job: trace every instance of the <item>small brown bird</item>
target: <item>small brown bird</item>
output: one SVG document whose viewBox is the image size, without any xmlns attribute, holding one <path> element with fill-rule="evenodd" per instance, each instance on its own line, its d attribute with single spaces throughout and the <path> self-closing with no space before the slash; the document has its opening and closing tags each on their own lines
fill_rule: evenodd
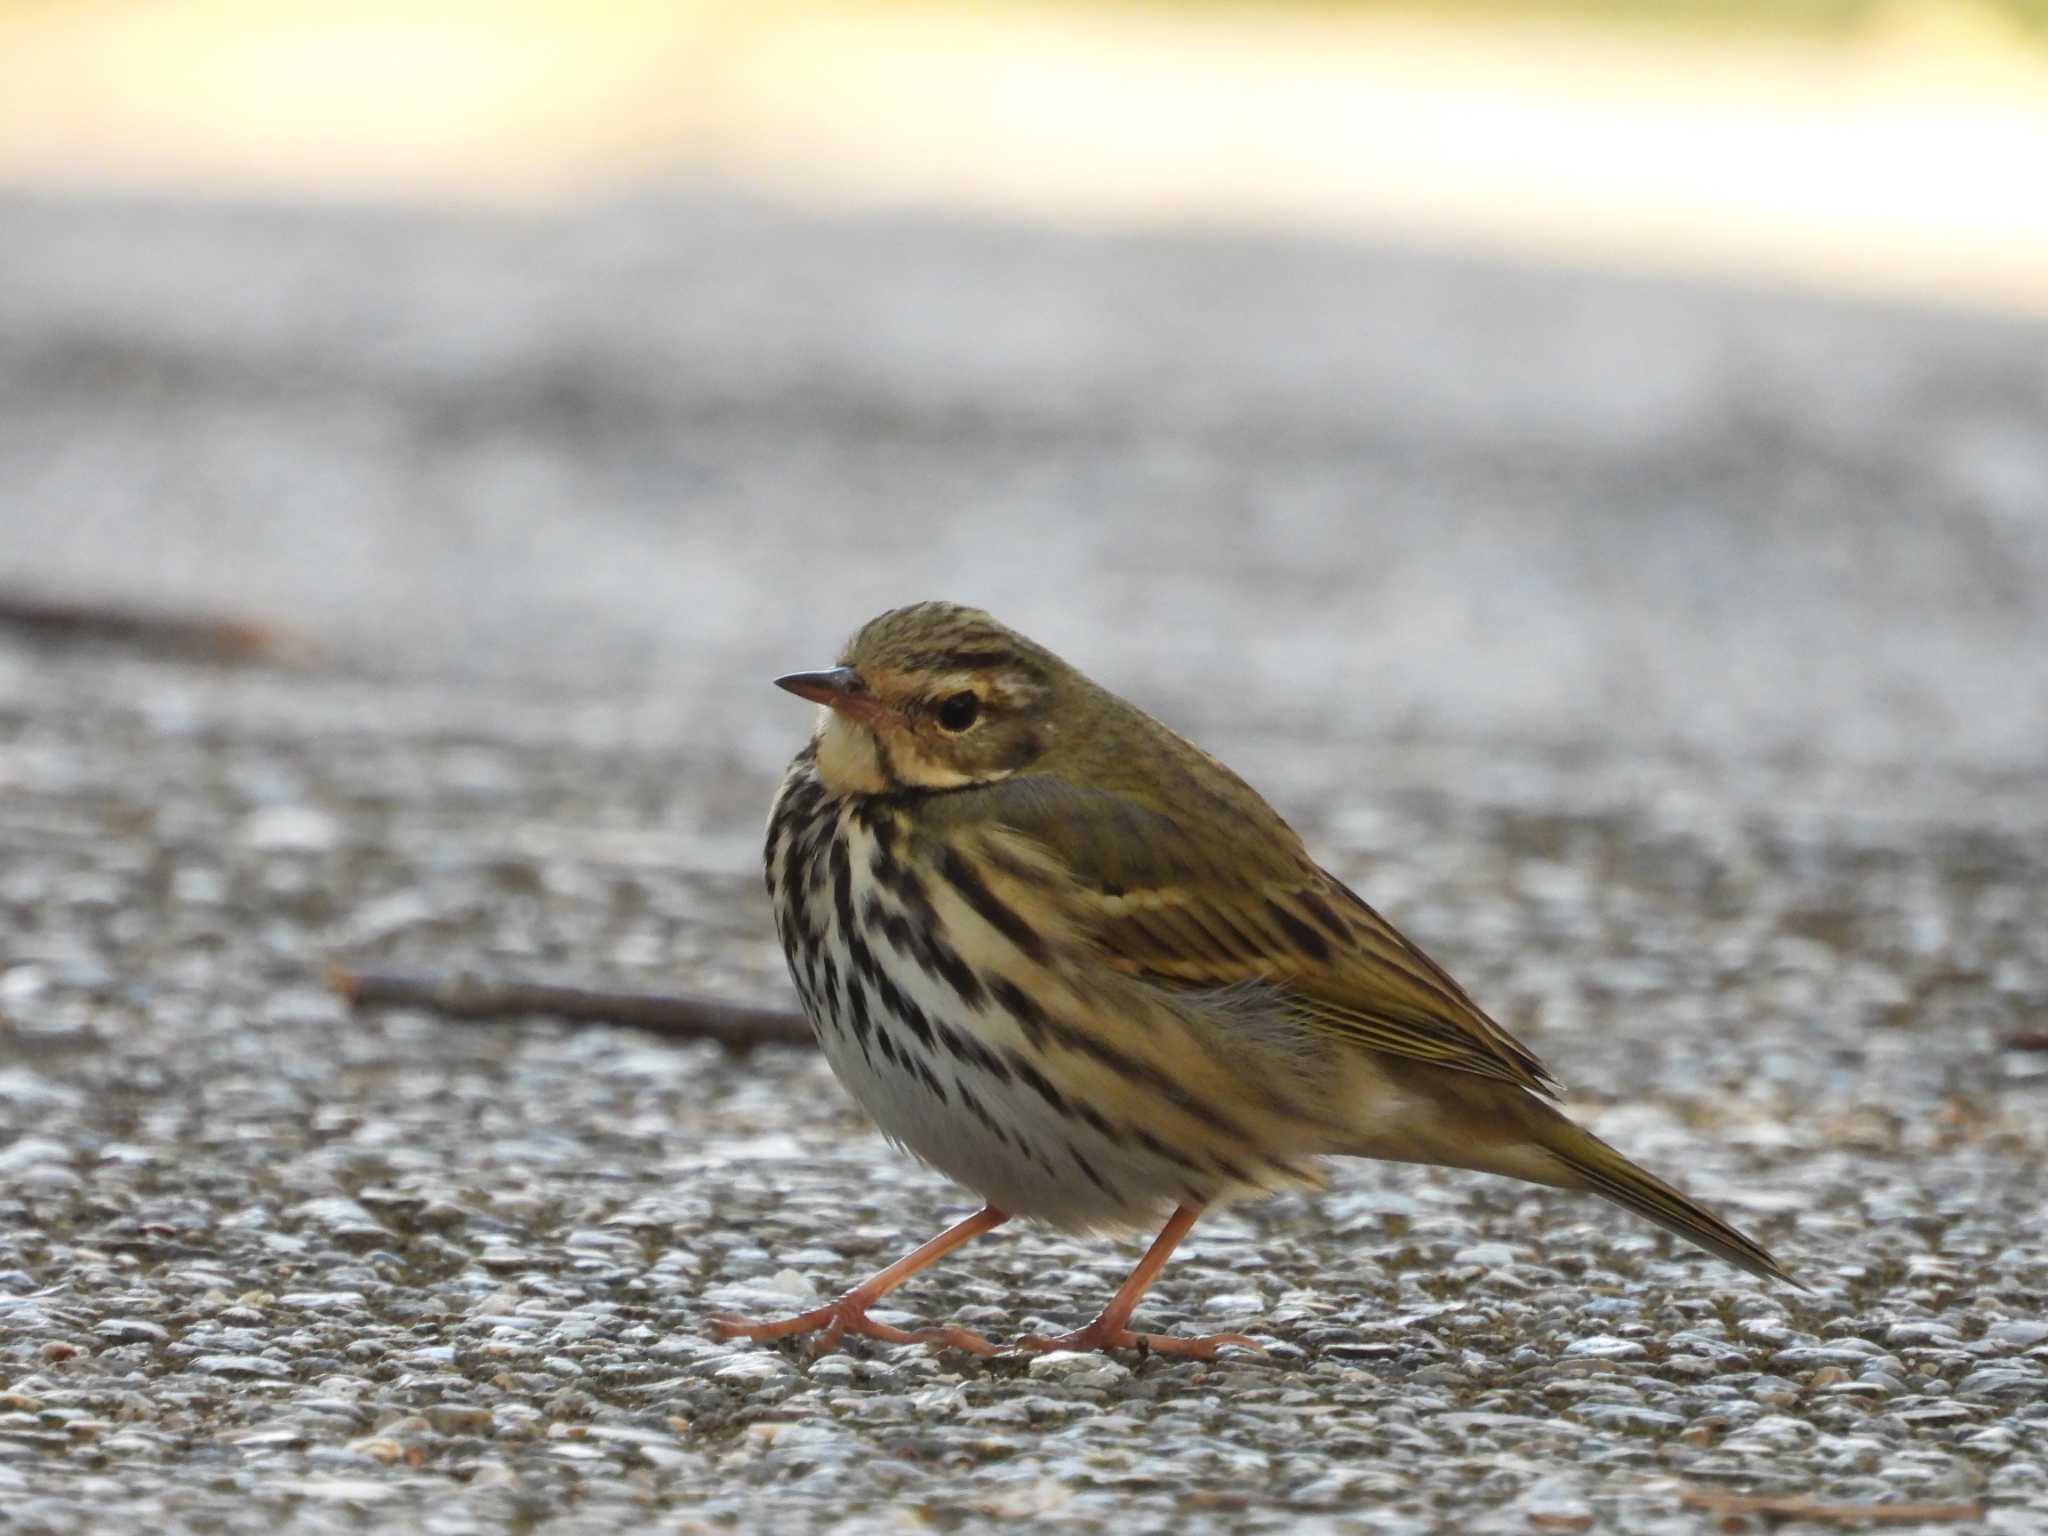
<svg viewBox="0 0 2048 1536">
<path fill-rule="evenodd" d="M 867 1316 L 880 1297 L 966 1240 L 1022 1215 L 1077 1232 L 1165 1224 L 1136 1270 L 1091 1325 L 1027 1348 L 1135 1348 L 1206 1357 L 1238 1335 L 1191 1339 L 1133 1333 L 1127 1325 L 1142 1294 L 1207 1205 L 1284 1186 L 1319 1186 L 1322 1156 L 1350 1155 L 1474 1169 L 1606 1197 L 1760 1277 L 1789 1279 L 1765 1249 L 1560 1114 L 1550 1073 L 1419 949 L 1312 859 L 1296 833 L 1237 775 L 1166 727 L 979 610 L 929 601 L 882 614 L 857 633 L 833 670 L 780 677 L 778 686 L 821 705 L 814 735 L 785 774 L 767 826 L 766 880 L 794 982 L 831 1067 L 888 1136 L 985 1199 L 985 1208 L 826 1306 L 782 1321 L 712 1320 L 719 1335 L 769 1340 L 816 1332 L 827 1349 L 844 1333 L 994 1352 L 994 1344 L 960 1327 L 899 1331 Z"/>
</svg>

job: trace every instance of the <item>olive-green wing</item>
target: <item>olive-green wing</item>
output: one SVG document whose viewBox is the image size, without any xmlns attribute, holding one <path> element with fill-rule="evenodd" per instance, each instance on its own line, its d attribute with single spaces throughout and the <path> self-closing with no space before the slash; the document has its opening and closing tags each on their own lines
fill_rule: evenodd
<svg viewBox="0 0 2048 1536">
<path fill-rule="evenodd" d="M 1541 1094 L 1555 1094 L 1557 1083 L 1538 1058 L 1481 1010 L 1445 971 L 1308 856 L 1294 833 L 1260 801 L 1228 818 L 1205 817 L 1199 835 L 1171 810 L 1133 795 L 1072 785 L 1050 777 L 1026 776 L 956 795 L 942 817 L 1007 829 L 1039 846 L 1073 877 L 1074 921 L 1117 968 L 1160 984 L 1193 990 L 1260 982 L 1283 990 L 1308 1026 L 1363 1048 L 1507 1081 Z"/>
</svg>

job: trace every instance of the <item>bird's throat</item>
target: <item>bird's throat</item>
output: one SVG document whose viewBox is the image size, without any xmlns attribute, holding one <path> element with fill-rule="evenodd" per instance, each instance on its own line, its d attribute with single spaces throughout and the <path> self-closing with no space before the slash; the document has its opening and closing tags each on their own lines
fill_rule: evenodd
<svg viewBox="0 0 2048 1536">
<path fill-rule="evenodd" d="M 815 773 L 828 792 L 836 797 L 883 794 L 894 788 L 881 755 L 879 744 L 872 730 L 827 709 L 816 738 Z"/>
</svg>

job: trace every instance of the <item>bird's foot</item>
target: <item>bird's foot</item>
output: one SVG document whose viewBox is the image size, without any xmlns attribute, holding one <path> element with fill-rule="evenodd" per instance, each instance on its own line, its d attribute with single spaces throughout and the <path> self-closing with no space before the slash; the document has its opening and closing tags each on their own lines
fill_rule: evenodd
<svg viewBox="0 0 2048 1536">
<path fill-rule="evenodd" d="M 1035 1352 L 1136 1350 L 1165 1355 L 1211 1360 L 1223 1346 L 1234 1345 L 1266 1354 L 1264 1346 L 1242 1334 L 1222 1334 L 1194 1338 L 1138 1333 L 1100 1318 L 1082 1329 L 1054 1337 L 1029 1336 L 1018 1340 L 1011 1348 Z"/>
<path fill-rule="evenodd" d="M 706 1326 L 719 1339 L 747 1338 L 765 1343 L 817 1334 L 810 1351 L 815 1356 L 830 1353 L 846 1335 L 860 1336 L 891 1343 L 924 1343 L 954 1348 L 985 1357 L 996 1354 L 998 1348 L 982 1336 L 952 1325 L 914 1330 L 899 1329 L 871 1318 L 866 1311 L 872 1299 L 855 1290 L 827 1305 L 782 1320 L 762 1322 L 730 1317 L 710 1317 Z"/>
</svg>

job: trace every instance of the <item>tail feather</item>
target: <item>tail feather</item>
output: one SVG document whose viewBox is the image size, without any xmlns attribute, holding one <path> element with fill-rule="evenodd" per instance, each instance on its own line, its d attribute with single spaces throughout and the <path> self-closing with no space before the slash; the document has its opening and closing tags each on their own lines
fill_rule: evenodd
<svg viewBox="0 0 2048 1536">
<path fill-rule="evenodd" d="M 1805 1289 L 1757 1242 L 1636 1164 L 1545 1101 L 1515 1085 L 1463 1071 L 1383 1057 L 1371 1059 L 1371 1075 L 1356 1092 L 1359 1100 L 1375 1112 L 1362 1117 L 1356 1138 L 1342 1150 L 1355 1155 L 1473 1169 L 1560 1188 L 1590 1191 L 1659 1225 L 1752 1274 Z"/>
<path fill-rule="evenodd" d="M 1561 1115 L 1552 1115 L 1542 1138 L 1545 1149 L 1568 1169 L 1578 1185 L 1659 1225 L 1727 1261 L 1754 1274 L 1805 1289 L 1764 1247 L 1668 1184 L 1645 1171 L 1609 1145 Z"/>
</svg>

